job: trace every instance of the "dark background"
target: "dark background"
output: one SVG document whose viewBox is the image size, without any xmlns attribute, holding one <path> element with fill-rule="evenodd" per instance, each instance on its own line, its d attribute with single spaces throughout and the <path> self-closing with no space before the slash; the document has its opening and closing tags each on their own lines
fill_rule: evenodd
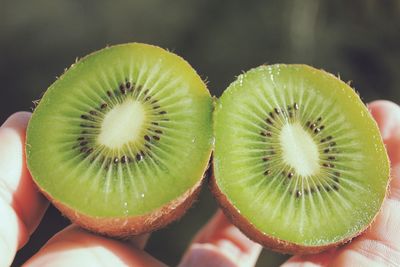
<svg viewBox="0 0 400 267">
<path fill-rule="evenodd" d="M 17 110 L 31 110 L 33 100 L 40 98 L 42 93 L 76 58 L 109 45 L 134 41 L 155 44 L 173 51 L 188 60 L 207 83 L 213 95 L 219 96 L 233 79 L 243 71 L 264 63 L 306 63 L 339 75 L 345 81 L 352 80 L 352 85 L 359 91 L 365 102 L 382 97 L 400 103 L 400 1 L 376 0 L 359 0 L 319 1 L 315 0 L 247 1 L 178 0 L 174 1 L 151 0 L 143 1 L 126 1 L 38 0 L 34 1 L 0 0 L 0 122 Z M 182 220 L 153 234 L 146 250 L 169 265 L 176 265 L 194 233 L 203 225 L 216 209 L 216 204 L 205 187 L 199 201 Z M 18 255 L 14 265 L 18 266 L 52 235 L 68 223 L 54 209 L 50 209 L 38 231 L 32 238 L 30 242 Z M 275 266 L 285 260 L 286 256 L 264 251 L 257 266 Z"/>
</svg>

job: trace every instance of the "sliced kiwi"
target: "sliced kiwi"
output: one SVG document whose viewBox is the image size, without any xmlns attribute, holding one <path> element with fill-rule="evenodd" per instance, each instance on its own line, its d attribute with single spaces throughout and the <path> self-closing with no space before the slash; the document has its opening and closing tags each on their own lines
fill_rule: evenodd
<svg viewBox="0 0 400 267">
<path fill-rule="evenodd" d="M 273 65 L 257 67 L 241 75 L 227 89 L 218 102 L 214 115 L 215 146 L 213 170 L 215 175 L 211 180 L 211 188 L 228 217 L 245 233 L 252 239 L 276 251 L 287 253 L 315 253 L 348 241 L 363 231 L 370 225 L 380 208 L 388 186 L 389 172 L 388 158 L 377 126 L 360 98 L 348 85 L 332 75 L 305 65 Z"/>
<path fill-rule="evenodd" d="M 186 61 L 174 54 L 152 45 L 133 43 L 109 47 L 91 54 L 71 66 L 46 92 L 35 110 L 28 126 L 26 147 L 28 167 L 40 190 L 71 220 L 90 230 L 112 236 L 122 237 L 151 231 L 164 226 L 183 215 L 198 193 L 204 172 L 208 164 L 212 145 L 211 115 L 213 106 L 210 94 L 202 80 Z"/>
</svg>

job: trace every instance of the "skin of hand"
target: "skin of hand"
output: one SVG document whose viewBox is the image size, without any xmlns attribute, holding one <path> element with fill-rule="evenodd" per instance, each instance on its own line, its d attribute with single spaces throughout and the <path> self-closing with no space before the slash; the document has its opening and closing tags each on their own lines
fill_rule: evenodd
<svg viewBox="0 0 400 267">
<path fill-rule="evenodd" d="M 400 107 L 391 102 L 382 100 L 370 103 L 369 108 L 378 124 L 390 158 L 392 168 L 390 190 L 381 210 L 371 227 L 363 234 L 348 244 L 319 254 L 307 256 L 294 256 L 282 265 L 286 267 L 301 266 L 395 266 L 400 262 L 400 122 Z M 42 218 L 48 203 L 35 186 L 26 167 L 24 151 L 26 125 L 30 117 L 30 113 L 20 112 L 11 116 L 0 128 L 0 267 L 10 266 L 18 249 L 24 246 Z M 92 234 L 72 224 L 54 236 L 23 266 L 136 266 L 157 267 L 166 265 L 157 260 L 143 250 L 149 235 L 138 236 L 128 241 L 120 241 Z M 214 216 L 197 234 L 183 257 L 179 267 L 215 266 L 226 267 L 254 267 L 262 247 L 249 240 L 235 227 L 229 223 L 220 210 Z"/>
</svg>

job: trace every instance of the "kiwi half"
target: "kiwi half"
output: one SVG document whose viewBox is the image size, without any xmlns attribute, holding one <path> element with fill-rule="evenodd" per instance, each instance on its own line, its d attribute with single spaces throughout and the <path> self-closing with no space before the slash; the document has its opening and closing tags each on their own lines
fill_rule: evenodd
<svg viewBox="0 0 400 267">
<path fill-rule="evenodd" d="M 73 65 L 47 90 L 34 112 L 28 126 L 26 147 L 28 167 L 40 190 L 71 220 L 87 229 L 110 236 L 123 237 L 151 231 L 164 226 L 182 215 L 192 203 L 199 191 L 203 175 L 208 164 L 212 146 L 212 134 L 211 125 L 213 101 L 204 83 L 188 63 L 176 55 L 154 46 L 136 43 L 108 47 L 92 54 Z"/>
<path fill-rule="evenodd" d="M 332 75 L 305 65 L 273 65 L 257 67 L 241 75 L 227 89 L 217 103 L 214 115 L 215 147 L 213 163 L 214 176 L 211 180 L 211 189 L 228 217 L 248 236 L 266 247 L 283 253 L 300 254 L 316 253 L 348 241 L 362 232 L 370 225 L 380 208 L 386 193 L 389 177 L 389 161 L 377 125 L 358 96 L 348 85 Z"/>
</svg>

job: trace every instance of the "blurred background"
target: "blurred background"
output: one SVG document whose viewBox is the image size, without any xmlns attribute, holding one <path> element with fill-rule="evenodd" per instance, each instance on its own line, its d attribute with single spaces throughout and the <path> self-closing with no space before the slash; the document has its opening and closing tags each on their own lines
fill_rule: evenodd
<svg viewBox="0 0 400 267">
<path fill-rule="evenodd" d="M 4 121 L 12 113 L 19 110 L 31 110 L 32 101 L 40 98 L 42 92 L 77 58 L 109 45 L 133 41 L 155 44 L 173 51 L 188 60 L 207 83 L 213 95 L 219 96 L 234 78 L 241 72 L 265 63 L 306 63 L 339 75 L 345 82 L 350 80 L 365 102 L 380 98 L 400 103 L 400 1 L 379 0 L 327 1 L 310 0 L 250 1 L 174 0 L 121 1 L 47 0 L 26 1 L 18 0 L 0 0 L 0 120 Z M 176 265 L 192 237 L 214 212 L 217 206 L 205 187 L 200 199 L 182 220 L 152 235 L 146 250 L 157 258 L 172 266 Z M 27 246 L 18 253 L 14 266 L 19 266 L 56 232 L 69 224 L 54 208 L 50 208 L 46 214 L 44 221 Z M 264 250 L 257 266 L 277 266 L 288 257 Z"/>
</svg>

